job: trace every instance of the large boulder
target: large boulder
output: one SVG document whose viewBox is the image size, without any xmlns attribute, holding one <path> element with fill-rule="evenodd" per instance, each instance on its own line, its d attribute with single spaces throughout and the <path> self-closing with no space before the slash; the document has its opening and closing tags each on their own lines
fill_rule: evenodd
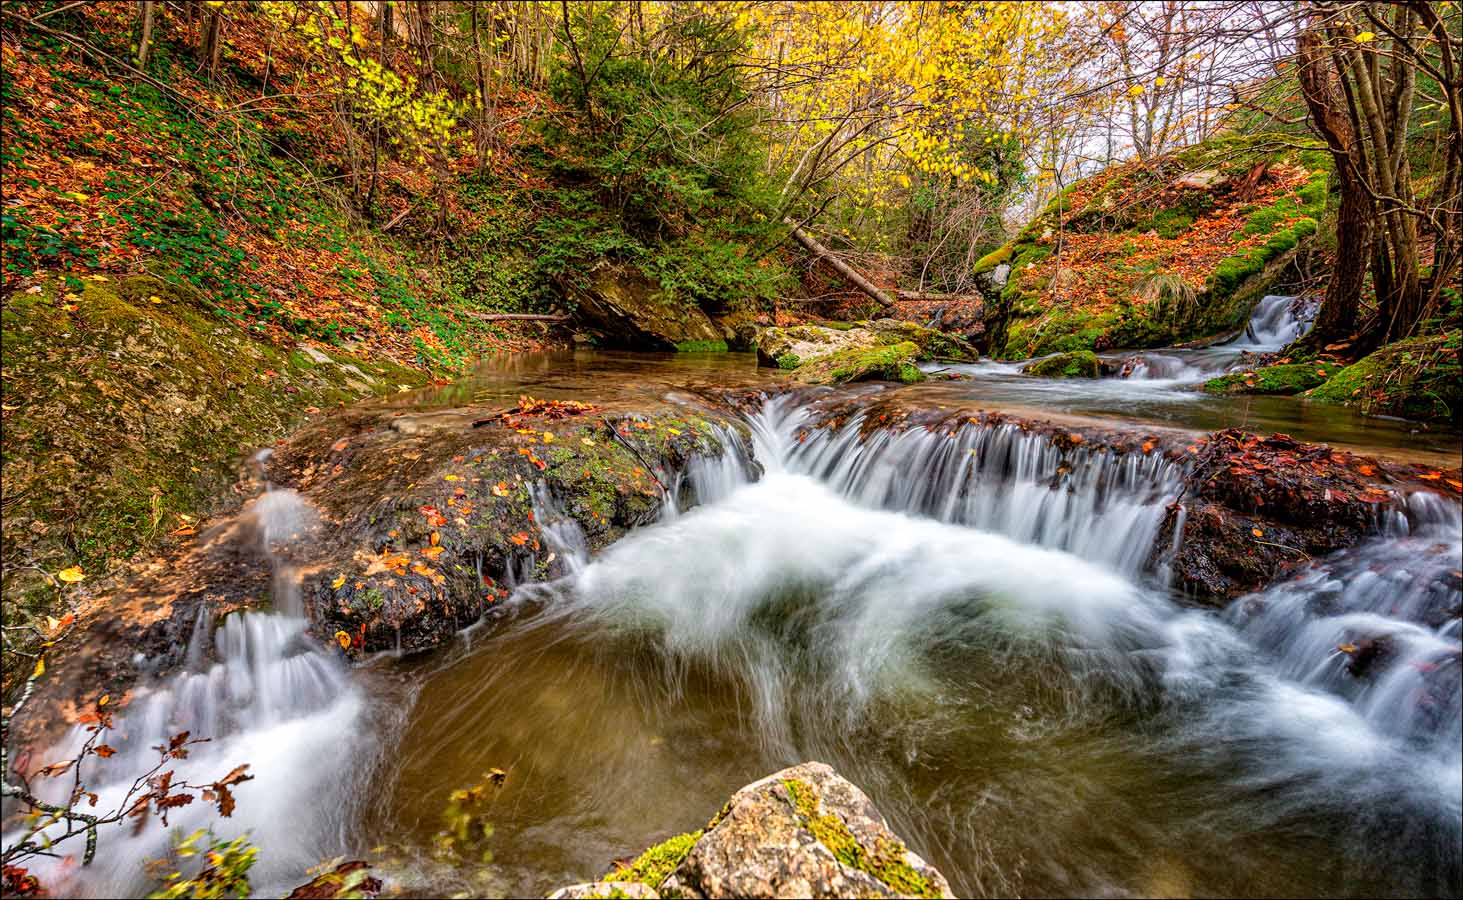
<svg viewBox="0 0 1463 900">
<path fill-rule="evenodd" d="M 810 384 L 841 384 L 871 380 L 913 383 L 925 380 L 926 375 L 915 363 L 922 356 L 919 347 L 912 342 L 904 342 L 868 348 L 852 348 L 821 357 L 798 367 L 794 373 L 797 380 Z"/>
<path fill-rule="evenodd" d="M 1025 374 L 1038 377 L 1059 378 L 1098 378 L 1101 373 L 1100 361 L 1092 351 L 1076 351 L 1056 354 L 1027 364 L 1021 371 Z"/>
<path fill-rule="evenodd" d="M 565 279 L 562 286 L 584 326 L 598 332 L 606 345 L 649 350 L 727 350 L 725 335 L 698 306 L 667 297 L 658 284 L 634 267 L 621 264 L 602 263 L 581 279 Z"/>
<path fill-rule="evenodd" d="M 767 328 L 758 335 L 757 346 L 759 361 L 765 365 L 792 370 L 836 356 L 853 359 L 854 353 L 905 344 L 913 345 L 913 359 L 973 362 L 979 358 L 978 350 L 962 338 L 907 321 L 886 318 L 849 324 L 843 323 Z M 826 379 L 803 379 L 826 383 Z M 844 378 L 837 381 L 860 380 L 856 378 Z"/>
<path fill-rule="evenodd" d="M 661 896 L 762 898 L 791 897 L 827 898 L 838 897 L 953 897 L 948 882 L 936 869 L 912 851 L 890 829 L 867 795 L 824 763 L 809 762 L 783 770 L 740 789 L 704 831 L 673 838 L 606 876 L 606 881 L 569 888 L 552 896 L 606 896 L 632 881 L 651 887 Z"/>
</svg>

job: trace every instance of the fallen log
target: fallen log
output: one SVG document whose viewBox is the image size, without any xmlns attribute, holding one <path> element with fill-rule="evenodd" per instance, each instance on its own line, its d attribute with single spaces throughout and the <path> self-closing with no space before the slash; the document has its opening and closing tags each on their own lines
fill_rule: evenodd
<svg viewBox="0 0 1463 900">
<path fill-rule="evenodd" d="M 567 314 L 488 314 L 464 311 L 465 315 L 484 321 L 540 321 L 559 322 L 567 320 L 571 317 Z"/>
<path fill-rule="evenodd" d="M 895 293 L 899 301 L 944 301 L 949 302 L 978 300 L 982 299 L 981 294 L 965 293 L 941 293 L 900 290 Z"/>
<path fill-rule="evenodd" d="M 889 295 L 835 255 L 788 217 L 784 217 L 784 223 L 791 227 L 791 234 L 802 246 L 818 258 L 825 261 L 852 284 L 886 308 L 893 308 L 894 302 Z"/>
</svg>

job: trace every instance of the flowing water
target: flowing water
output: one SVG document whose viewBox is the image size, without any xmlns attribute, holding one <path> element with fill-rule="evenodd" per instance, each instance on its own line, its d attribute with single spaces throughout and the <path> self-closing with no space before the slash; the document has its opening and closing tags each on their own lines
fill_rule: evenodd
<svg viewBox="0 0 1463 900">
<path fill-rule="evenodd" d="M 694 462 L 671 497 L 694 498 L 590 559 L 581 536 L 545 490 L 535 498 L 549 548 L 572 563 L 564 579 L 517 589 L 502 619 L 472 627 L 442 652 L 349 670 L 307 641 L 289 547 L 317 526 L 291 491 L 267 491 L 250 510 L 258 545 L 276 568 L 275 611 L 198 622 L 187 671 L 146 690 L 118 723 L 127 772 L 149 764 L 150 747 L 182 729 L 218 738 L 193 753 L 180 775 L 216 777 L 246 761 L 258 778 L 239 787 L 235 818 L 214 823 L 223 836 L 249 829 L 262 848 L 255 888 L 278 896 L 310 865 L 341 853 L 369 858 L 396 889 L 411 895 L 531 896 L 603 873 L 614 860 L 705 822 L 735 788 L 788 764 L 819 758 L 864 788 L 902 836 L 948 875 L 958 894 L 1126 896 L 1463 895 L 1459 586 L 1463 547 L 1459 505 L 1427 494 L 1402 499 L 1363 546 L 1311 565 L 1221 614 L 1183 607 L 1165 587 L 1165 550 L 1155 546 L 1160 520 L 1181 489 L 1181 463 L 1080 447 L 1065 452 L 1016 426 L 966 425 L 949 434 L 879 428 L 862 437 L 859 419 L 803 437 L 808 410 L 782 396 L 748 418 L 748 441 L 728 429 L 726 456 Z M 614 356 L 578 364 L 525 362 L 516 382 L 497 373 L 410 402 L 421 406 L 527 392 L 671 390 L 685 381 L 675 364 L 639 370 L 611 385 Z M 137 863 L 166 846 L 158 829 L 109 855 L 69 889 L 104 896 L 145 891 Z M 480 812 L 493 834 L 444 843 L 449 795 L 482 782 L 495 767 L 507 775 Z M 693 374 L 731 381 L 721 362 L 692 364 Z M 174 820 L 186 832 L 206 815 L 186 808 Z M 1407 438 L 1371 430 L 1366 439 L 1383 444 Z M 916 385 L 934 397 L 959 385 Z"/>
</svg>

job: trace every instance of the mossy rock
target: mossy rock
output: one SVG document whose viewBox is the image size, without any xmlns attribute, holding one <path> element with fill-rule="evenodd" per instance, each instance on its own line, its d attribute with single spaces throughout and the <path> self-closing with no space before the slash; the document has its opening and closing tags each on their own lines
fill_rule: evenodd
<svg viewBox="0 0 1463 900">
<path fill-rule="evenodd" d="M 1460 330 L 1454 330 L 1444 334 L 1410 339 L 1385 346 L 1338 372 L 1327 381 L 1304 394 L 1307 399 L 1356 407 L 1367 415 L 1391 415 L 1420 420 L 1455 420 L 1463 404 L 1463 368 L 1460 364 Z"/>
<path fill-rule="evenodd" d="M 1101 373 L 1100 363 L 1095 353 L 1085 350 L 1060 354 L 1030 363 L 1023 368 L 1022 373 L 1038 377 L 1057 378 L 1098 378 Z"/>
<path fill-rule="evenodd" d="M 3 315 L 5 410 L 3 444 L 7 505 L 3 523 L 6 600 L 29 598 L 25 603 L 6 603 L 6 625 L 27 613 L 45 614 L 46 582 L 26 561 L 50 571 L 78 564 L 89 574 L 100 574 L 109 564 L 159 544 L 184 523 L 182 516 L 199 517 L 226 503 L 242 455 L 287 433 L 313 408 L 325 409 L 423 382 L 426 374 L 388 361 L 359 357 L 332 348 L 290 348 L 264 341 L 214 311 L 201 294 L 150 277 L 44 280 L 38 292 L 17 293 L 6 299 Z"/>
<path fill-rule="evenodd" d="M 1292 395 L 1318 386 L 1341 370 L 1341 366 L 1333 363 L 1318 362 L 1314 363 L 1295 363 L 1263 367 L 1251 371 L 1235 372 L 1211 379 L 1202 386 L 1203 391 L 1213 394 Z"/>
<path fill-rule="evenodd" d="M 921 348 L 913 342 L 906 341 L 872 348 L 856 348 L 838 352 L 798 367 L 796 373 L 797 380 L 811 384 L 842 384 L 861 381 L 877 380 L 910 383 L 923 381 L 926 376 L 915 363 L 921 357 Z"/>
<path fill-rule="evenodd" d="M 913 322 L 891 319 L 880 319 L 868 324 L 878 333 L 880 343 L 891 344 L 909 342 L 914 343 L 919 349 L 919 359 L 961 362 L 973 362 L 979 360 L 979 353 L 976 348 L 960 337 L 919 325 Z"/>
</svg>

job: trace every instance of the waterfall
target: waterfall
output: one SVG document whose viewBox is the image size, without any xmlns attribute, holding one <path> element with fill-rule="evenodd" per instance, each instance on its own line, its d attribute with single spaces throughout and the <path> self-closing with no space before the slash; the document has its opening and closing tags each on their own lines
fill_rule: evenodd
<svg viewBox="0 0 1463 900">
<path fill-rule="evenodd" d="M 1229 343 L 1229 347 L 1267 351 L 1278 350 L 1306 334 L 1313 323 L 1319 305 L 1313 300 L 1283 295 L 1267 295 L 1258 301 L 1252 312 L 1242 336 Z"/>
<path fill-rule="evenodd" d="M 1021 425 L 966 422 L 950 430 L 879 428 L 864 434 L 864 417 L 856 416 L 835 429 L 807 428 L 807 412 L 789 398 L 777 398 L 752 417 L 757 459 L 770 469 L 806 474 L 863 505 L 929 517 L 938 521 L 995 532 L 1018 541 L 1066 551 L 1132 576 L 1147 563 L 1168 504 L 1178 497 L 1185 468 L 1160 454 L 1118 453 L 1081 445 L 1062 450 L 1048 436 L 1023 430 Z"/>
<path fill-rule="evenodd" d="M 298 576 L 290 562 L 290 545 L 305 537 L 313 522 L 309 507 L 293 490 L 267 489 L 241 517 L 247 539 L 271 563 L 273 611 L 231 613 L 218 625 L 201 605 L 181 671 L 153 685 L 140 687 L 104 740 L 118 751 L 110 759 L 87 758 L 81 780 L 99 795 L 97 809 L 110 809 L 121 803 L 134 779 L 157 764 L 156 747 L 182 731 L 207 742 L 192 747 L 187 758 L 168 763 L 176 782 L 207 783 L 246 763 L 254 779 L 236 787 L 237 806 L 231 818 L 221 818 L 209 804 L 199 801 L 171 812 L 167 830 L 155 818 L 135 835 L 130 827 L 115 826 L 102 835 L 103 852 L 86 868 L 43 862 L 34 867 L 52 892 L 62 896 L 141 896 L 156 886 L 143 872 L 142 862 L 167 855 L 172 836 L 208 826 L 223 840 L 248 832 L 261 851 L 250 881 L 266 893 L 278 893 L 297 883 L 307 868 L 344 851 L 376 752 L 376 741 L 366 732 L 367 702 L 344 664 L 307 636 Z M 52 751 L 55 759 L 67 759 L 77 753 L 88 735 L 79 727 Z M 55 802 L 63 802 L 70 778 L 34 781 Z"/>
</svg>

